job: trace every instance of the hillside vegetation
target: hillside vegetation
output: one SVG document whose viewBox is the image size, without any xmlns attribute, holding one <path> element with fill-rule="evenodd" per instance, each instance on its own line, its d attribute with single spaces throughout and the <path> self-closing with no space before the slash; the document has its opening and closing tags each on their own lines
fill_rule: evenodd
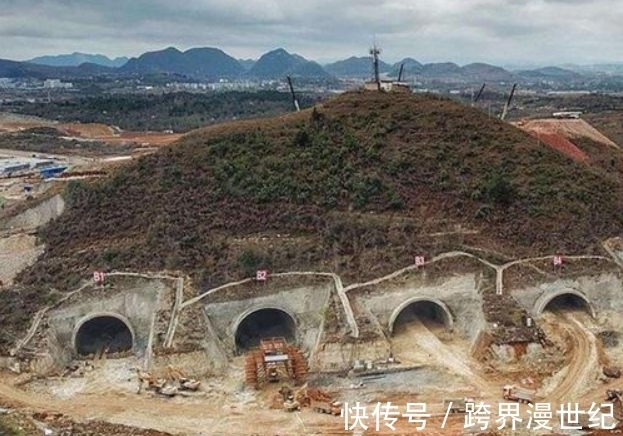
<svg viewBox="0 0 623 436">
<path fill-rule="evenodd" d="M 152 131 L 173 130 L 180 133 L 211 124 L 238 119 L 276 116 L 294 110 L 290 93 L 271 91 L 247 92 L 232 91 L 224 93 L 197 93 L 179 92 L 160 94 L 125 94 L 75 98 L 65 101 L 56 101 L 49 103 L 14 102 L 4 105 L 6 110 L 56 120 L 87 123 L 100 123 L 118 126 L 125 130 Z M 309 107 L 316 101 L 317 97 L 300 92 L 298 97 L 301 108 Z"/>
<path fill-rule="evenodd" d="M 463 105 L 437 97 L 356 92 L 345 94 L 309 110 L 275 119 L 250 121 L 211 127 L 188 134 L 177 143 L 141 159 L 101 182 L 72 182 L 67 190 L 68 211 L 39 234 L 49 249 L 40 261 L 20 276 L 16 299 L 7 292 L 0 294 L 0 317 L 14 328 L 23 328 L 34 309 L 70 290 L 96 270 L 175 270 L 189 273 L 201 289 L 253 274 L 260 267 L 273 271 L 302 270 L 335 271 L 351 282 L 374 278 L 411 264 L 415 253 L 431 256 L 447 250 L 483 248 L 493 260 L 538 254 L 596 252 L 602 239 L 619 233 L 623 225 L 621 168 L 623 161 L 620 150 L 610 149 L 615 166 L 575 162 L 517 129 Z"/>
<path fill-rule="evenodd" d="M 112 145 L 97 141 L 80 141 L 76 139 L 67 139 L 63 137 L 63 133 L 57 129 L 49 127 L 37 127 L 16 132 L 0 133 L 0 149 L 7 149 L 25 151 L 30 151 L 38 153 L 50 153 L 67 155 L 76 154 L 94 156 L 101 155 L 122 154 L 120 153 L 129 154 L 136 148 L 134 145 Z"/>
</svg>

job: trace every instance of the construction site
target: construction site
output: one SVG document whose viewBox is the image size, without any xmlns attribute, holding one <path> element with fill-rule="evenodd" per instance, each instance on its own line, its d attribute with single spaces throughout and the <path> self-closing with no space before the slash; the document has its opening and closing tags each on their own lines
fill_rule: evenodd
<svg viewBox="0 0 623 436">
<path fill-rule="evenodd" d="M 32 310 L 0 359 L 0 411 L 27 414 L 36 434 L 66 435 L 68 426 L 92 425 L 100 434 L 205 435 L 538 434 L 526 427 L 535 402 L 551 404 L 550 434 L 604 434 L 622 420 L 623 314 L 623 240 L 620 233 L 599 234 L 599 244 L 578 242 L 578 250 L 555 251 L 543 241 L 516 243 L 512 252 L 494 235 L 501 218 L 483 224 L 435 219 L 425 231 L 404 230 L 434 242 L 412 245 L 386 265 L 378 249 L 358 270 L 342 267 L 345 258 L 302 259 L 288 251 L 283 264 L 254 263 L 237 277 L 203 280 L 180 267 L 136 267 L 122 253 L 144 229 L 117 237 L 114 228 L 99 232 L 125 209 L 95 196 L 68 200 L 64 177 L 39 178 L 31 173 L 5 177 L 1 193 L 6 205 L 0 218 L 0 293 L 10 292 Z M 585 121 L 553 118 L 511 124 L 498 120 L 484 126 L 509 142 L 514 136 L 565 165 L 589 165 L 594 155 L 572 142 L 587 137 L 619 160 L 620 147 Z M 170 162 L 198 140 L 191 134 L 171 146 L 139 158 L 60 156 L 76 174 L 107 184 L 107 178 L 160 158 Z M 390 97 L 353 95 L 310 111 L 301 111 L 274 122 L 324 122 L 318 111 L 333 116 L 369 104 L 392 109 Z M 287 231 L 262 234 L 249 228 L 249 234 L 232 236 L 232 247 L 244 244 L 277 252 L 290 244 L 311 251 L 313 238 Z M 374 407 L 391 403 L 403 414 L 408 404 L 425 403 L 428 422 L 422 431 L 404 414 L 390 427 L 384 419 L 376 430 Z M 555 410 L 571 402 L 586 411 L 597 405 L 594 415 L 583 413 L 572 431 L 565 429 Z M 518 429 L 500 428 L 497 411 L 500 403 L 520 403 Z M 490 405 L 490 425 L 466 427 L 467 403 Z M 448 104 L 425 100 L 436 113 L 465 122 L 468 116 Z M 91 255 L 89 249 L 107 250 L 117 246 L 116 257 L 128 267 L 116 268 Z M 30 296 L 23 274 L 29 270 L 46 278 L 31 289 L 49 294 L 48 300 Z M 367 408 L 366 429 L 348 419 L 357 403 Z M 151 175 L 145 186 L 156 185 L 182 196 L 179 186 L 168 187 Z M 72 281 L 60 281 L 61 264 L 71 266 Z M 219 126 L 198 135 L 223 135 Z M 61 228 L 73 238 L 55 236 L 52 229 Z M 442 242 L 460 236 L 462 245 Z M 119 193 L 125 192 L 120 179 L 114 179 Z M 447 207 L 437 207 L 434 212 L 447 215 Z M 197 213 L 219 223 L 219 216 Z M 137 190 L 138 176 L 127 184 Z M 312 142 L 298 133 L 295 140 Z M 190 159 L 202 161 L 198 151 Z M 397 97 L 410 104 L 408 95 Z M 248 128 L 239 123 L 232 130 Z M 410 209 L 415 217 L 422 209 Z"/>
</svg>

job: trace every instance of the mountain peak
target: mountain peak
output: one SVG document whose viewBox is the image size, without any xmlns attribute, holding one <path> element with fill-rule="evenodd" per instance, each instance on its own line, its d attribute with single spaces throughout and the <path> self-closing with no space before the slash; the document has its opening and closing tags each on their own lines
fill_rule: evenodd
<svg viewBox="0 0 623 436">
<path fill-rule="evenodd" d="M 162 52 L 175 53 L 183 53 L 180 50 L 175 47 L 171 46 L 168 47 L 162 50 Z"/>
<path fill-rule="evenodd" d="M 290 56 L 290 53 L 288 52 L 283 48 L 279 48 L 275 49 L 266 53 L 265 55 L 273 55 L 286 56 Z"/>
<path fill-rule="evenodd" d="M 58 67 L 67 67 L 78 66 L 82 64 L 87 63 L 113 68 L 120 67 L 128 61 L 128 57 L 118 57 L 113 59 L 101 54 L 91 54 L 75 51 L 71 54 L 47 55 L 36 57 L 26 62 L 35 64 Z"/>
<path fill-rule="evenodd" d="M 243 67 L 234 59 L 219 49 L 208 47 L 191 48 L 183 52 L 174 47 L 168 47 L 163 50 L 145 53 L 138 57 L 132 59 L 122 67 L 121 72 L 139 74 L 166 73 L 179 74 L 204 79 L 212 80 L 236 78 L 244 71 Z"/>
</svg>

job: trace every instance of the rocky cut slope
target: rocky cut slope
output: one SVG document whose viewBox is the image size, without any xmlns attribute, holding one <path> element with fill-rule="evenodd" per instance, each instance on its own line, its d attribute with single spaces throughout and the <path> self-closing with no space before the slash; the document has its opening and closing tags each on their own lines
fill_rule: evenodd
<svg viewBox="0 0 623 436">
<path fill-rule="evenodd" d="M 412 264 L 414 252 L 429 256 L 449 250 L 483 248 L 493 257 L 504 258 L 543 254 L 599 251 L 600 239 L 619 233 L 623 227 L 622 153 L 614 148 L 608 152 L 617 164 L 611 167 L 577 162 L 540 143 L 524 132 L 469 107 L 435 96 L 350 92 L 309 110 L 275 119 L 240 122 L 203 129 L 188 134 L 177 143 L 141 159 L 101 182 L 71 182 L 66 192 L 67 212 L 41 231 L 39 235 L 48 248 L 42 259 L 21 275 L 13 293 L 0 293 L 0 315 L 10 330 L 23 328 L 29 316 L 39 305 L 69 291 L 94 270 L 177 270 L 190 274 L 202 289 L 252 274 L 259 266 L 275 271 L 310 270 L 337 272 L 347 280 L 364 281 Z"/>
</svg>

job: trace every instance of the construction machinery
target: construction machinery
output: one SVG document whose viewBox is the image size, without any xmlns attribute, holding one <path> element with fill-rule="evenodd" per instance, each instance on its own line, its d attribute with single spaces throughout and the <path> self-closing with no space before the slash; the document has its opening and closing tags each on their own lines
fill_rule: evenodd
<svg viewBox="0 0 623 436">
<path fill-rule="evenodd" d="M 613 409 L 616 403 L 616 412 L 613 410 L 614 414 L 614 418 L 620 421 L 623 420 L 623 391 L 620 389 L 607 389 L 606 392 L 606 401 L 613 402 Z"/>
<path fill-rule="evenodd" d="M 336 416 L 342 415 L 342 411 L 343 407 L 341 402 L 337 401 L 329 401 L 313 400 L 312 398 L 311 402 L 310 407 L 314 410 L 320 413 L 324 413 L 329 414 Z"/>
<path fill-rule="evenodd" d="M 602 370 L 604 375 L 610 378 L 620 378 L 621 376 L 621 372 L 620 368 L 613 366 L 605 366 Z"/>
<path fill-rule="evenodd" d="M 178 394 L 179 390 L 179 388 L 167 382 L 164 382 L 166 383 L 157 386 L 156 393 L 163 396 L 169 397 L 173 397 Z"/>
<path fill-rule="evenodd" d="M 136 367 L 134 368 L 137 373 L 138 380 L 139 384 L 138 392 L 136 393 L 140 393 L 145 385 L 148 390 L 156 390 L 158 386 L 163 384 L 167 380 L 159 379 L 151 373 L 143 371 L 140 368 Z"/>
<path fill-rule="evenodd" d="M 283 409 L 288 412 L 292 412 L 300 409 L 302 405 L 300 401 L 297 400 L 297 396 L 295 392 L 288 386 L 285 385 L 280 388 L 279 392 L 283 398 Z"/>
<path fill-rule="evenodd" d="M 467 408 L 467 403 L 474 403 L 474 399 L 466 397 L 466 398 L 444 400 L 444 410 L 449 411 L 449 413 L 465 413 Z"/>
<path fill-rule="evenodd" d="M 606 397 L 607 395 L 606 401 L 614 402 L 616 401 L 623 402 L 623 392 L 619 389 L 610 389 L 606 390 Z"/>
<path fill-rule="evenodd" d="M 536 391 L 523 388 L 513 385 L 507 385 L 503 387 L 503 399 L 515 401 L 522 403 L 534 403 Z"/>
<path fill-rule="evenodd" d="M 276 382 L 279 380 L 279 376 L 277 368 L 275 363 L 270 363 L 267 365 L 268 369 L 268 381 L 272 383 Z"/>
<path fill-rule="evenodd" d="M 168 365 L 165 372 L 165 377 L 167 381 L 181 390 L 190 391 L 197 391 L 199 388 L 201 383 L 198 380 L 189 378 L 180 370 L 172 365 Z"/>
<path fill-rule="evenodd" d="M 286 340 L 282 337 L 275 337 L 261 339 L 259 348 L 251 351 L 245 356 L 245 380 L 248 385 L 258 389 L 263 382 L 274 382 L 278 381 L 282 378 L 290 379 L 297 384 L 303 381 L 307 374 L 307 363 L 301 351 L 297 348 L 288 344 Z"/>
<path fill-rule="evenodd" d="M 157 377 L 151 373 L 143 371 L 139 367 L 134 368 L 137 373 L 139 384 L 138 394 L 146 384 L 147 390 L 152 390 L 158 394 L 171 397 L 177 395 L 181 391 L 197 391 L 201 385 L 200 381 L 186 377 L 185 373 L 170 365 L 165 369 L 163 377 Z"/>
<path fill-rule="evenodd" d="M 282 386 L 279 391 L 283 399 L 283 406 L 286 411 L 300 410 L 301 407 L 309 407 L 317 412 L 335 415 L 342 415 L 342 403 L 334 400 L 331 396 L 317 388 L 308 388 L 307 384 L 295 390 L 286 385 Z"/>
<path fill-rule="evenodd" d="M 293 396 L 289 396 L 283 403 L 283 407 L 284 411 L 291 412 L 298 411 L 302 408 L 299 402 L 295 400 Z"/>
<path fill-rule="evenodd" d="M 309 400 L 309 407 L 317 412 L 335 415 L 341 415 L 343 406 L 341 402 L 336 401 L 333 397 L 317 388 L 308 388 L 306 391 L 306 395 Z"/>
</svg>

